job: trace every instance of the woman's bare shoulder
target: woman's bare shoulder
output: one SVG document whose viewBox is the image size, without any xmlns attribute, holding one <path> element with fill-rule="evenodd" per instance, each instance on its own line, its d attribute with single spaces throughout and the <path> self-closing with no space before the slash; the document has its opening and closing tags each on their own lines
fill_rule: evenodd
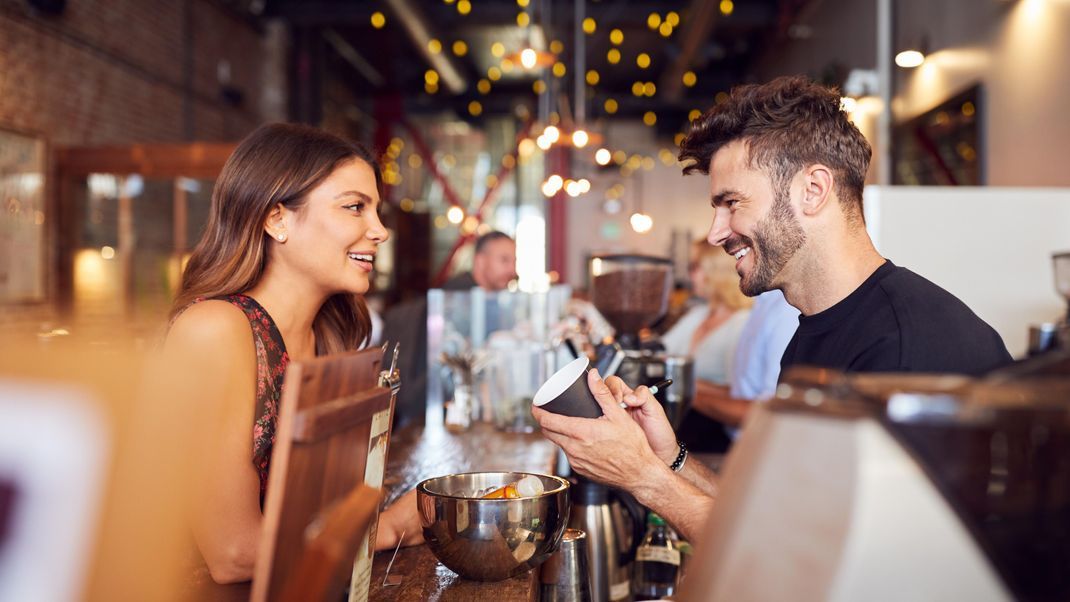
<svg viewBox="0 0 1070 602">
<path fill-rule="evenodd" d="M 211 353 L 210 349 L 226 352 L 236 349 L 248 347 L 252 334 L 248 319 L 240 308 L 228 302 L 219 300 L 206 300 L 192 305 L 183 311 L 172 323 L 166 338 L 166 346 L 174 351 L 184 348 L 199 350 Z"/>
</svg>

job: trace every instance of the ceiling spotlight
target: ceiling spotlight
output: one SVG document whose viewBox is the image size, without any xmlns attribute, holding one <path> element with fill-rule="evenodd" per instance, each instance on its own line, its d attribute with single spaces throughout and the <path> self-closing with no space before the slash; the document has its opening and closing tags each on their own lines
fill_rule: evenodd
<svg viewBox="0 0 1070 602">
<path fill-rule="evenodd" d="M 586 131 L 580 129 L 573 132 L 572 137 L 572 144 L 577 148 L 582 148 L 586 146 L 589 140 L 589 136 Z"/>
<path fill-rule="evenodd" d="M 612 154 L 607 148 L 601 148 L 596 151 L 595 156 L 595 160 L 597 164 L 603 166 L 608 165 L 612 158 Z"/>
</svg>

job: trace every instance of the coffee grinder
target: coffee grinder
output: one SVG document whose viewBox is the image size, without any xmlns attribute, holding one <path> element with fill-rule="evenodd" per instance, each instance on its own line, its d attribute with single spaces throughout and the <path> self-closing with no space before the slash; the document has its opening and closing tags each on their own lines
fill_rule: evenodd
<svg viewBox="0 0 1070 602">
<path fill-rule="evenodd" d="M 692 358 L 667 354 L 657 339 L 641 342 L 639 336 L 641 330 L 652 325 L 666 314 L 672 285 L 672 261 L 666 258 L 631 254 L 612 254 L 592 257 L 589 266 L 592 303 L 616 331 L 615 341 L 600 347 L 596 364 L 604 378 L 615 374 L 631 387 L 650 386 L 664 379 L 673 379 L 673 385 L 660 390 L 654 397 L 662 404 L 673 427 L 677 428 L 690 406 L 695 388 Z"/>
<path fill-rule="evenodd" d="M 1070 251 L 1052 254 L 1055 286 L 1058 293 L 1066 300 L 1068 307 L 1067 314 L 1059 321 L 1030 326 L 1028 355 L 1032 356 L 1056 349 L 1065 349 L 1070 350 Z"/>
</svg>

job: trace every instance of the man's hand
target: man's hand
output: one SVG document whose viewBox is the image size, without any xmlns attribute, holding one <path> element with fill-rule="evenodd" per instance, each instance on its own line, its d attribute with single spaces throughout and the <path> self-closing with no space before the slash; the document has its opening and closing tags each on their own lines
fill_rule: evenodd
<svg viewBox="0 0 1070 602">
<path fill-rule="evenodd" d="M 546 437 L 564 450 L 573 469 L 582 474 L 609 485 L 632 492 L 647 479 L 651 470 L 667 469 L 666 464 L 653 450 L 643 429 L 629 413 L 642 411 L 643 403 L 633 402 L 640 410 L 625 410 L 619 405 L 624 395 L 633 394 L 618 378 L 614 384 L 620 397 L 603 381 L 594 369 L 588 373 L 588 385 L 602 409 L 604 415 L 596 419 L 577 418 L 551 413 L 536 407 L 532 410 Z M 675 437 L 672 436 L 673 454 L 675 458 Z"/>
<path fill-rule="evenodd" d="M 642 429 L 652 450 L 666 465 L 670 465 L 676 458 L 679 452 L 676 435 L 661 405 L 644 385 L 633 391 L 618 377 L 612 376 L 606 379 L 605 384 L 613 393 L 615 398 L 628 406 L 627 411 L 632 418 Z"/>
</svg>

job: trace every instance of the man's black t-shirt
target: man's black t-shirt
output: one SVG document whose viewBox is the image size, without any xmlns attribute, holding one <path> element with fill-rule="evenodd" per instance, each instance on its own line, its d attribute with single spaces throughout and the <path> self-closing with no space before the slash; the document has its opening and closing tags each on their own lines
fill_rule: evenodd
<svg viewBox="0 0 1070 602">
<path fill-rule="evenodd" d="M 800 316 L 800 325 L 781 359 L 781 375 L 792 365 L 810 365 L 850 372 L 919 372 L 979 375 L 1007 364 L 1012 360 L 1000 336 L 956 297 L 915 273 L 887 261 L 850 295 L 830 308 L 811 316 Z"/>
</svg>

